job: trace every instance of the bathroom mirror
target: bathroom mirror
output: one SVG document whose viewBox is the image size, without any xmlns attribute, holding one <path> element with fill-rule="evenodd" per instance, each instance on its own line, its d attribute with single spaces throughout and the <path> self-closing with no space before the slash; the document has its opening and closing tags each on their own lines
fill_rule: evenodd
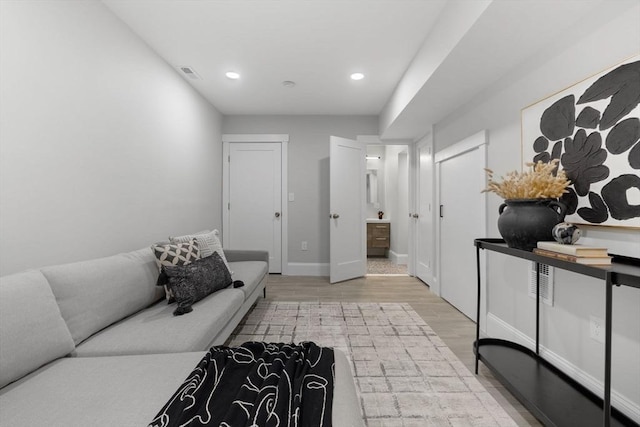
<svg viewBox="0 0 640 427">
<path fill-rule="evenodd" d="M 368 204 L 379 204 L 379 190 L 377 173 L 378 171 L 374 169 L 368 169 L 366 176 L 366 199 Z"/>
</svg>

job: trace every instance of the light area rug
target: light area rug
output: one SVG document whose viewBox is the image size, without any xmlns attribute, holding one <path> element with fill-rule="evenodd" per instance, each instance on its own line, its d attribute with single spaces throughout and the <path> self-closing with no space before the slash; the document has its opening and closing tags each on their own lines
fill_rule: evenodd
<svg viewBox="0 0 640 427">
<path fill-rule="evenodd" d="M 488 426 L 516 426 L 516 424 L 484 387 L 414 310 L 406 303 L 275 302 L 263 300 L 259 302 L 237 327 L 229 341 L 231 347 L 247 341 L 290 342 L 313 341 L 320 345 L 336 348 L 344 352 L 350 361 L 365 423 L 369 427 Z"/>
</svg>

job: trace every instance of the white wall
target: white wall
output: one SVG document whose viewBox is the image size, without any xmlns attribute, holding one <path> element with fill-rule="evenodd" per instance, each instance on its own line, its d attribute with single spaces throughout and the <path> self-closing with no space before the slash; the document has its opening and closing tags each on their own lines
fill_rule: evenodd
<svg viewBox="0 0 640 427">
<path fill-rule="evenodd" d="M 328 264 L 329 257 L 329 139 L 331 135 L 354 139 L 360 134 L 375 134 L 377 127 L 377 118 L 373 116 L 225 116 L 223 122 L 223 134 L 238 133 L 289 134 L 290 138 L 288 156 L 288 191 L 295 194 L 295 202 L 289 202 L 289 263 Z M 308 241 L 308 251 L 301 251 L 301 241 Z"/>
<path fill-rule="evenodd" d="M 499 175 L 520 168 L 520 111 L 524 107 L 638 53 L 640 37 L 640 2 L 606 2 L 576 26 L 565 29 L 563 40 L 558 40 L 498 81 L 465 106 L 435 125 L 434 139 L 438 151 L 482 129 L 489 129 L 489 167 Z M 592 388 L 603 377 L 603 345 L 589 338 L 589 315 L 604 318 L 604 286 L 601 282 L 570 273 L 556 271 L 555 306 L 542 306 L 541 344 L 550 351 L 549 355 L 566 364 L 566 369 L 576 369 L 575 375 Z M 499 254 L 489 254 L 487 267 L 490 286 L 488 297 L 489 321 L 487 327 L 489 335 L 508 337 L 530 342 L 535 332 L 535 304 L 527 295 L 527 264 Z M 613 388 L 617 394 L 615 402 L 629 415 L 640 421 L 640 309 L 640 290 L 622 287 L 614 289 Z M 614 252 L 640 257 L 640 231 L 605 228 L 588 228 L 584 243 L 603 242 Z M 499 236 L 496 225 L 500 199 L 492 195 L 489 199 L 488 214 L 489 236 Z"/>
<path fill-rule="evenodd" d="M 178 75 L 176 71 L 153 52 L 99 1 L 9 1 L 3 0 L 0 5 L 1 22 L 0 45 L 0 226 L 0 274 L 4 275 L 24 269 L 109 255 L 140 248 L 168 236 L 221 226 L 221 115 Z"/>
<path fill-rule="evenodd" d="M 391 229 L 390 250 L 393 260 L 396 261 L 399 254 L 403 263 L 407 262 L 408 248 L 408 215 L 409 211 L 408 182 L 408 147 L 400 145 L 387 145 L 385 149 L 384 160 L 385 158 L 385 185 L 388 215 L 391 220 Z"/>
</svg>

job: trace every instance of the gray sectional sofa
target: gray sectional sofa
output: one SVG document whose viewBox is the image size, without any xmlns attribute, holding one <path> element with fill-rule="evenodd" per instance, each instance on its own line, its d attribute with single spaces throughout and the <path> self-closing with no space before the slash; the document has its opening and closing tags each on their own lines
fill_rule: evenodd
<svg viewBox="0 0 640 427">
<path fill-rule="evenodd" d="M 146 426 L 182 383 L 211 346 L 223 344 L 246 313 L 263 293 L 268 275 L 268 254 L 261 251 L 224 251 L 235 280 L 242 280 L 246 286 L 220 290 L 193 305 L 193 312 L 180 316 L 172 316 L 174 307 L 166 304 L 163 288 L 156 286 L 158 269 L 152 250 L 146 248 L 109 257 L 28 271 L 0 278 L 0 426 Z M 336 351 L 336 374 L 333 415 L 334 426 L 363 426 L 349 364 L 344 354 Z"/>
</svg>

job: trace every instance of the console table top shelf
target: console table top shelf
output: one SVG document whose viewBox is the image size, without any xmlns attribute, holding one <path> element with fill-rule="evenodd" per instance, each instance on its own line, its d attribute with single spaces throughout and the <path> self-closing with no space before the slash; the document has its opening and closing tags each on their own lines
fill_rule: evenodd
<svg viewBox="0 0 640 427">
<path fill-rule="evenodd" d="M 506 254 L 570 271 L 602 280 L 606 280 L 608 274 L 612 284 L 640 288 L 640 260 L 620 255 L 610 254 L 613 257 L 611 266 L 598 266 L 581 264 L 540 255 L 527 251 L 508 247 L 503 239 L 491 238 L 483 238 L 481 239 L 475 239 L 475 246 L 479 248 Z"/>
</svg>

